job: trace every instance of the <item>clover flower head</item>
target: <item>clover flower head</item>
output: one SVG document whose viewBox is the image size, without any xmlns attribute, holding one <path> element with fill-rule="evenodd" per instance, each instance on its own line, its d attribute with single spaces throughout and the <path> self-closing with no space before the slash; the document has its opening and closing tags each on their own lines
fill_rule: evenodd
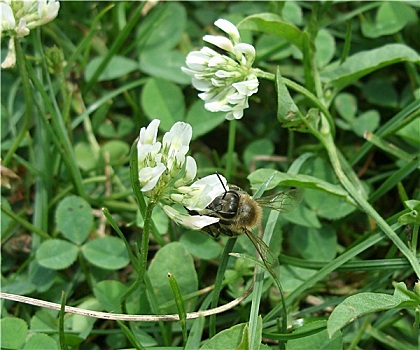
<svg viewBox="0 0 420 350">
<path fill-rule="evenodd" d="M 197 170 L 197 165 L 193 157 L 187 155 L 192 135 L 192 129 L 189 124 L 182 122 L 175 123 L 170 130 L 163 137 L 162 142 L 157 141 L 157 134 L 160 121 L 155 119 L 148 126 L 141 129 L 137 145 L 138 167 L 138 173 L 141 190 L 147 196 L 162 205 L 164 210 L 175 222 L 192 229 L 199 229 L 218 221 L 220 219 L 204 215 L 200 215 L 213 200 L 225 192 L 228 187 L 224 177 L 217 174 L 210 175 L 195 181 Z M 179 211 L 165 203 L 180 205 L 187 209 L 188 213 Z M 193 210 L 196 215 L 190 215 Z"/>
<path fill-rule="evenodd" d="M 242 118 L 244 109 L 248 107 L 248 98 L 258 91 L 259 82 L 255 71 L 252 67 L 255 57 L 255 49 L 252 45 L 240 42 L 240 35 L 238 30 L 235 25 L 228 21 L 223 19 L 218 19 L 214 24 L 227 34 L 229 38 L 222 36 L 204 35 L 203 40 L 213 45 L 226 52 L 227 54 L 223 55 L 212 49 L 204 46 L 200 51 L 193 51 L 188 54 L 186 61 L 187 68 L 183 67 L 181 68 L 184 72 L 192 77 L 192 84 L 198 90 L 203 92 L 198 95 L 205 102 L 205 108 L 212 112 L 227 112 L 226 119 L 238 119 Z"/>
<path fill-rule="evenodd" d="M 57 15 L 59 10 L 60 4 L 57 0 L 27 0 L 23 1 L 17 0 L 5 0 L 0 4 L 1 8 L 1 32 L 2 37 L 6 34 L 13 36 L 23 37 L 29 34 L 30 30 L 34 28 L 45 24 L 53 20 Z"/>
<path fill-rule="evenodd" d="M 3 0 L 0 4 L 0 21 L 1 37 L 10 36 L 8 55 L 2 64 L 2 68 L 9 68 L 14 66 L 16 61 L 13 37 L 21 38 L 29 35 L 31 29 L 45 24 L 53 20 L 57 15 L 59 10 L 60 4 L 57 0 Z"/>
</svg>

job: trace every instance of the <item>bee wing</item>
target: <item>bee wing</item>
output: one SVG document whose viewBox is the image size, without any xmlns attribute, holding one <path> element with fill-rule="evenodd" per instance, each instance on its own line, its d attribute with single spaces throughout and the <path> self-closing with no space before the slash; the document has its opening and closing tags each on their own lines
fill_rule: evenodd
<svg viewBox="0 0 420 350">
<path fill-rule="evenodd" d="M 262 239 L 255 235 L 250 231 L 245 229 L 244 232 L 250 240 L 256 249 L 262 260 L 264 265 L 275 280 L 279 281 L 278 277 L 274 271 L 277 266 L 279 266 L 279 262 L 274 255 L 271 250 L 267 245 Z"/>
<path fill-rule="evenodd" d="M 255 199 L 260 205 L 262 207 L 272 209 L 281 212 L 285 213 L 290 211 L 294 208 L 301 202 L 302 198 L 302 192 L 296 189 L 281 192 L 270 196 L 266 196 Z"/>
</svg>

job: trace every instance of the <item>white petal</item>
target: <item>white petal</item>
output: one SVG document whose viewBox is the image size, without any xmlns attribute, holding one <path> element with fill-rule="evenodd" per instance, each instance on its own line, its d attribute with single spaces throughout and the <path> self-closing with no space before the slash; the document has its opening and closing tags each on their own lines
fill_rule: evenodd
<svg viewBox="0 0 420 350">
<path fill-rule="evenodd" d="M 210 99 L 206 101 L 209 102 L 214 102 L 218 101 L 222 104 L 226 104 L 227 102 L 227 97 L 231 95 L 232 94 L 237 93 L 237 91 L 233 86 L 229 85 L 227 86 L 225 86 L 222 90 L 221 88 L 215 89 L 215 93 L 213 97 Z"/>
<path fill-rule="evenodd" d="M 219 222 L 218 218 L 211 217 L 203 215 L 190 215 L 184 214 L 169 206 L 165 205 L 163 209 L 168 216 L 178 224 L 180 224 L 190 229 L 199 230 L 206 226 Z"/>
<path fill-rule="evenodd" d="M 139 138 L 138 144 L 142 145 L 145 144 L 152 144 L 156 142 L 156 140 L 158 129 L 161 120 L 155 119 L 151 121 L 147 127 L 148 128 L 141 128 Z"/>
<path fill-rule="evenodd" d="M 197 166 L 196 162 L 194 158 L 190 156 L 186 156 L 185 168 L 185 172 L 182 178 L 178 179 L 175 183 L 174 186 L 177 188 L 181 186 L 187 185 L 193 181 L 193 179 L 195 179 L 197 171 Z"/>
<path fill-rule="evenodd" d="M 238 30 L 236 26 L 232 23 L 231 22 L 224 19 L 218 19 L 214 24 L 230 36 L 235 43 L 238 43 L 240 40 L 240 35 Z"/>
<path fill-rule="evenodd" d="M 227 181 L 222 175 L 212 174 L 196 181 L 190 186 L 190 197 L 186 196 L 188 199 L 188 203 L 184 203 L 190 211 L 191 210 L 202 211 L 217 197 L 221 195 L 228 190 Z"/>
<path fill-rule="evenodd" d="M 26 21 L 24 18 L 20 18 L 18 25 L 15 29 L 15 33 L 16 32 L 18 36 L 22 37 L 27 36 L 30 32 L 30 31 L 27 26 Z"/>
<path fill-rule="evenodd" d="M 230 86 L 227 87 L 223 89 L 215 89 L 215 88 L 206 93 L 204 93 L 198 94 L 198 97 L 203 100 L 207 103 L 211 103 L 215 102 L 219 104 L 224 105 L 226 102 L 226 96 L 227 96 L 232 93 L 236 92 L 235 89 Z"/>
<path fill-rule="evenodd" d="M 161 163 L 160 162 L 157 166 L 152 168 L 150 167 L 143 168 L 139 170 L 139 180 L 142 187 L 141 190 L 142 192 L 146 192 L 151 190 L 155 187 L 161 176 L 166 169 L 166 167 Z"/>
<path fill-rule="evenodd" d="M 227 112 L 231 110 L 231 108 L 227 103 L 227 101 L 221 102 L 223 101 L 215 101 L 213 102 L 205 103 L 205 109 L 212 112 L 217 112 L 221 111 L 223 112 Z"/>
<path fill-rule="evenodd" d="M 1 32 L 14 29 L 15 25 L 15 19 L 13 13 L 13 12 L 10 6 L 2 2 L 1 4 L 0 2 L 0 12 L 1 10 L 0 16 L 1 14 L 0 21 L 0 26 Z"/>
<path fill-rule="evenodd" d="M 196 177 L 197 171 L 197 166 L 196 162 L 194 158 L 190 156 L 187 156 L 186 161 L 186 166 L 184 179 L 185 183 L 189 183 Z"/>
<path fill-rule="evenodd" d="M 225 118 L 228 120 L 240 119 L 242 118 L 235 118 L 232 112 L 230 112 L 226 114 Z"/>
<path fill-rule="evenodd" d="M 237 110 L 232 110 L 232 111 L 229 116 L 227 115 L 226 114 L 226 119 L 230 120 L 235 119 L 241 119 L 243 116 L 243 110 L 242 108 Z"/>
<path fill-rule="evenodd" d="M 222 79 L 220 79 L 212 78 L 211 80 L 211 84 L 215 87 L 217 88 L 224 87 L 226 85 L 226 81 Z"/>
<path fill-rule="evenodd" d="M 151 164 L 153 165 L 161 162 L 159 156 L 158 158 L 158 154 L 161 148 L 161 142 L 157 142 L 151 145 L 149 144 L 139 145 L 138 143 L 138 150 L 137 154 L 138 158 L 138 164 L 139 168 L 145 167 L 150 165 Z"/>
<path fill-rule="evenodd" d="M 189 145 L 192 135 L 192 127 L 188 123 L 180 122 L 176 122 L 171 128 L 169 132 L 165 133 L 163 140 L 163 144 L 167 146 L 168 145 L 177 148 L 183 145 Z"/>
<path fill-rule="evenodd" d="M 40 0 L 38 3 L 38 12 L 40 19 L 44 22 L 42 23 L 46 23 L 54 19 L 57 15 L 60 7 L 60 3 L 57 1 L 53 0 L 49 0 L 47 4 L 45 0 Z"/>
<path fill-rule="evenodd" d="M 225 68 L 234 61 L 228 57 L 227 56 L 218 54 L 210 58 L 209 62 L 208 63 L 208 67 L 213 68 L 217 68 L 222 67 L 220 68 Z"/>
<path fill-rule="evenodd" d="M 207 56 L 211 58 L 211 57 L 216 56 L 220 56 L 220 54 L 216 51 L 208 47 L 204 46 L 200 51 L 202 53 Z"/>
<path fill-rule="evenodd" d="M 259 84 L 258 79 L 255 78 L 255 79 L 238 82 L 231 85 L 241 94 L 248 96 L 250 96 L 258 91 L 258 88 Z"/>
<path fill-rule="evenodd" d="M 237 93 L 236 93 L 229 95 L 227 98 L 228 102 L 233 105 L 236 105 L 241 102 L 245 99 L 247 99 L 247 96 L 243 94 Z"/>
<path fill-rule="evenodd" d="M 224 50 L 229 52 L 233 52 L 233 46 L 232 42 L 227 38 L 222 36 L 204 35 L 203 40 L 216 46 Z"/>
<path fill-rule="evenodd" d="M 204 185 L 210 189 L 209 195 L 213 198 L 213 200 L 218 196 L 224 193 L 229 190 L 229 188 L 227 184 L 227 181 L 225 177 L 219 174 L 213 174 L 202 178 L 198 180 L 191 185 L 191 187 L 200 186 Z"/>
<path fill-rule="evenodd" d="M 251 67 L 255 59 L 255 55 L 256 55 L 255 49 L 252 45 L 244 43 L 240 43 L 236 45 L 235 45 L 233 49 L 236 54 L 236 56 L 238 52 L 246 56 L 246 62 L 242 62 L 244 65 L 245 63 L 247 67 Z"/>
<path fill-rule="evenodd" d="M 185 73 L 193 77 L 195 76 L 196 72 L 197 71 L 194 71 L 188 68 L 182 67 L 181 66 L 181 70 Z"/>
<path fill-rule="evenodd" d="M 237 76 L 238 76 L 238 72 L 234 71 L 231 71 L 219 70 L 215 72 L 215 76 L 219 78 L 233 78 Z"/>
<path fill-rule="evenodd" d="M 207 66 L 209 61 L 209 56 L 204 54 L 201 52 L 197 51 L 193 51 L 187 55 L 186 62 L 187 65 L 189 69 L 200 71 L 204 70 Z"/>
<path fill-rule="evenodd" d="M 211 91 L 205 92 L 198 94 L 198 97 L 204 101 L 210 101 L 216 94 L 215 90 L 213 89 L 209 90 Z"/>
<path fill-rule="evenodd" d="M 221 219 L 203 215 L 193 215 L 195 216 L 190 216 L 186 217 L 183 223 L 183 225 L 192 229 L 199 230 L 200 230 L 205 227 L 216 223 Z"/>
<path fill-rule="evenodd" d="M 22 6 L 20 12 L 18 11 L 17 15 L 19 16 L 23 16 L 28 13 L 36 11 L 37 1 L 34 0 L 30 1 L 23 1 L 23 8 Z M 10 0 L 10 2 L 14 2 L 16 3 L 18 2 L 14 0 Z"/>
<path fill-rule="evenodd" d="M 165 133 L 162 141 L 163 143 L 163 147 L 168 150 L 168 157 L 175 157 L 179 154 L 185 156 L 189 149 L 189 144 L 191 140 L 192 136 L 192 128 L 190 124 L 182 122 L 176 122 L 172 127 L 169 132 Z"/>
<path fill-rule="evenodd" d="M 253 45 L 245 43 L 240 43 L 236 45 L 235 44 L 234 49 L 237 50 L 246 55 L 253 56 L 255 56 L 255 49 L 253 46 Z"/>
<path fill-rule="evenodd" d="M 173 193 L 169 195 L 169 198 L 175 203 L 179 203 L 177 204 L 183 205 L 184 195 L 180 193 Z"/>
<path fill-rule="evenodd" d="M 1 67 L 5 69 L 14 67 L 16 63 L 16 55 L 15 50 L 14 39 L 12 38 L 10 38 L 8 48 L 8 52 L 6 57 L 4 61 L 2 62 Z"/>
<path fill-rule="evenodd" d="M 201 80 L 193 78 L 192 81 L 193 87 L 200 91 L 208 91 L 213 87 L 211 83 L 211 81 L 205 80 Z"/>
</svg>

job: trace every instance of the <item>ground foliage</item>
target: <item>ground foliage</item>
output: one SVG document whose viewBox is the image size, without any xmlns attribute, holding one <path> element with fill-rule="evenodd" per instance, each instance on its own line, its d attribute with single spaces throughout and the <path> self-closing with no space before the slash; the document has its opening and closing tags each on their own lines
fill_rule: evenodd
<svg viewBox="0 0 420 350">
<path fill-rule="evenodd" d="M 200 177 L 217 171 L 251 193 L 273 178 L 266 190 L 270 193 L 296 186 L 304 199 L 289 212 L 276 217 L 265 211 L 262 227 L 271 227 L 271 250 L 280 260 L 279 274 L 287 308 L 287 331 L 282 324 L 285 315 L 278 290 L 270 277 L 258 280 L 253 295 L 236 307 L 210 320 L 201 318 L 184 322 L 120 323 L 66 314 L 61 325 L 59 312 L 2 300 L 2 348 L 17 349 L 105 349 L 162 347 L 173 348 L 234 349 L 259 348 L 316 349 L 320 348 L 413 349 L 418 347 L 420 314 L 417 257 L 419 169 L 419 6 L 412 2 L 202 2 L 160 2 L 154 7 L 138 2 L 62 2 L 57 19 L 21 40 L 24 57 L 14 69 L 2 70 L 1 133 L 2 156 L 2 291 L 60 303 L 63 290 L 67 305 L 113 313 L 148 314 L 180 313 L 210 308 L 213 284 L 222 289 L 216 303 L 220 306 L 241 295 L 251 283 L 256 263 L 242 255 L 254 256 L 255 250 L 245 237 L 238 237 L 233 251 L 243 254 L 228 259 L 222 285 L 215 278 L 229 241 L 225 236 L 217 241 L 201 232 L 187 230 L 173 224 L 157 206 L 154 211 L 147 275 L 132 295 L 128 291 L 137 277 L 136 252 L 141 243 L 143 220 L 129 178 L 130 149 L 140 129 L 154 118 L 161 119 L 161 131 L 168 131 L 175 121 L 186 121 L 194 127 L 190 153 L 196 158 Z M 217 33 L 212 23 L 221 17 L 237 24 L 243 41 L 255 45 L 257 56 L 254 65 L 276 76 L 273 81 L 261 79 L 258 93 L 253 95 L 241 121 L 227 122 L 223 114 L 206 111 L 182 69 L 187 53 L 203 46 L 202 36 Z M 128 242 L 118 235 L 100 209 L 106 208 Z M 2 57 L 8 48 L 2 41 Z"/>
</svg>

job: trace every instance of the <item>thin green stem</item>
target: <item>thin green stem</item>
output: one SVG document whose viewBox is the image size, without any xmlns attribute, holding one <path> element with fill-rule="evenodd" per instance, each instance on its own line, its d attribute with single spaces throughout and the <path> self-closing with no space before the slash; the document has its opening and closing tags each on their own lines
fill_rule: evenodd
<svg viewBox="0 0 420 350">
<path fill-rule="evenodd" d="M 143 195 L 140 184 L 138 176 L 138 167 L 137 144 L 137 139 L 133 144 L 131 149 L 130 156 L 130 179 L 134 195 L 137 201 L 138 207 L 143 218 L 145 218 L 147 209 L 146 206 L 146 202 Z M 160 246 L 164 246 L 166 243 L 161 236 L 154 225 L 152 224 L 153 228 L 152 233 L 154 239 Z"/>
<path fill-rule="evenodd" d="M 417 343 L 420 344 L 420 308 L 417 308 L 415 311 L 415 321 L 413 325 L 414 332 L 416 332 L 417 338 Z"/>
<path fill-rule="evenodd" d="M 125 302 L 130 295 L 134 293 L 143 281 L 146 272 L 147 266 L 148 257 L 149 239 L 149 235 L 152 229 L 152 214 L 153 210 L 156 205 L 155 201 L 151 200 L 147 205 L 146 214 L 144 220 L 143 235 L 142 237 L 140 254 L 138 275 L 134 282 L 123 295 L 121 298 L 121 304 L 123 307 L 123 311 L 125 311 Z"/>
<path fill-rule="evenodd" d="M 156 201 L 150 200 L 147 207 L 144 221 L 143 234 L 141 244 L 140 258 L 139 273 L 142 281 L 147 268 L 147 263 L 149 243 L 149 237 L 152 230 L 152 214 L 153 210 L 156 205 Z"/>
<path fill-rule="evenodd" d="M 228 148 L 227 152 L 226 171 L 225 176 L 229 182 L 230 178 L 231 179 L 233 168 L 233 163 L 235 159 L 234 154 L 234 150 L 236 138 L 236 120 L 232 120 L 229 124 Z"/>
<path fill-rule="evenodd" d="M 411 248 L 414 255 L 418 254 L 417 253 L 418 236 L 419 232 L 419 225 L 414 225 L 413 230 L 411 242 Z"/>
<path fill-rule="evenodd" d="M 65 332 L 64 325 L 65 311 L 66 299 L 66 295 L 64 291 L 62 291 L 61 296 L 61 307 L 59 315 L 59 327 L 58 325 L 59 331 L 59 337 L 60 349 L 64 349 L 63 350 L 67 349 L 67 347 L 65 339 Z"/>
<path fill-rule="evenodd" d="M 14 154 L 18 148 L 28 130 L 31 118 L 32 105 L 31 101 L 32 97 L 29 78 L 26 68 L 26 61 L 18 38 L 16 37 L 10 40 L 14 40 L 15 49 L 16 53 L 16 60 L 19 73 L 22 80 L 22 84 L 25 101 L 25 112 L 24 117 L 23 124 L 19 132 L 13 142 L 9 150 L 3 160 L 3 165 L 7 167 Z"/>
</svg>

